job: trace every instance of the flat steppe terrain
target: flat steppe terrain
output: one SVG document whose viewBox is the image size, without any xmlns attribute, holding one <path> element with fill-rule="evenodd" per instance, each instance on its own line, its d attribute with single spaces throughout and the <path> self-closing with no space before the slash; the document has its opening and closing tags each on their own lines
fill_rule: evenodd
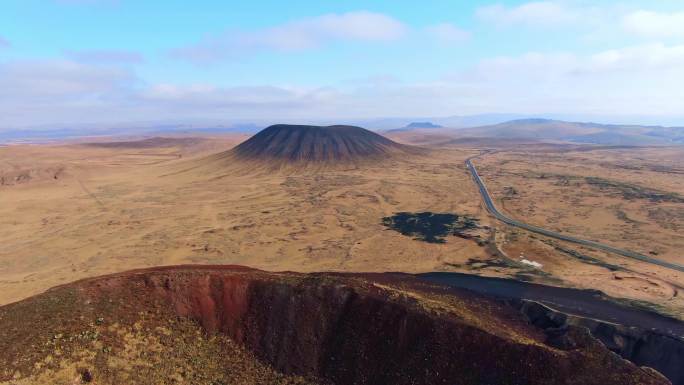
<svg viewBox="0 0 684 385">
<path fill-rule="evenodd" d="M 486 214 L 478 192 L 463 164 L 465 158 L 480 153 L 481 147 L 460 145 L 433 149 L 429 154 L 346 168 L 274 172 L 233 165 L 225 169 L 196 167 L 207 156 L 223 151 L 245 139 L 228 136 L 193 140 L 151 140 L 142 146 L 133 142 L 114 145 L 28 145 L 0 147 L 0 176 L 4 177 L 0 190 L 0 305 L 17 301 L 57 285 L 83 278 L 137 268 L 177 264 L 238 264 L 271 271 L 400 271 L 409 272 L 452 271 L 529 280 L 554 285 L 596 289 L 684 318 L 683 274 L 533 235 L 497 223 Z M 677 167 L 684 157 L 680 149 L 615 149 L 595 151 L 567 151 L 541 145 L 534 149 L 510 147 L 475 161 L 499 206 L 513 217 L 644 253 L 655 252 L 659 258 L 684 263 L 678 252 L 684 242 L 677 234 L 683 223 L 684 203 L 658 202 L 623 193 L 627 186 L 604 185 L 603 179 L 675 194 L 684 194 L 684 178 Z M 444 243 L 428 243 L 384 227 L 383 218 L 397 213 L 425 211 L 466 215 L 480 220 L 474 239 L 449 235 Z M 556 175 L 568 175 L 568 184 Z"/>
<path fill-rule="evenodd" d="M 615 246 L 674 263 L 684 264 L 684 238 L 681 234 L 684 226 L 684 147 L 644 147 L 638 148 L 549 145 L 538 144 L 498 149 L 474 161 L 481 175 L 500 210 L 510 216 L 538 226 Z M 546 258 L 559 252 L 613 270 L 612 283 L 595 281 L 598 277 L 589 275 L 580 279 L 584 284 L 599 287 L 615 285 L 616 289 L 628 291 L 635 286 L 626 285 L 624 281 L 639 282 L 635 287 L 645 299 L 654 299 L 668 291 L 675 299 L 682 286 L 681 274 L 654 266 L 650 266 L 572 245 L 547 239 L 518 230 L 509 229 L 498 234 L 509 254 L 543 263 L 543 270 L 556 270 L 555 275 L 571 281 L 577 273 L 574 266 L 566 266 Z"/>
<path fill-rule="evenodd" d="M 618 148 L 598 149 L 580 148 L 576 150 L 554 151 L 550 150 L 538 151 L 524 149 L 494 153 L 476 161 L 493 195 L 498 198 L 501 208 L 513 216 L 543 227 L 560 230 L 597 240 L 680 264 L 684 263 L 684 172 L 684 148 Z"/>
<path fill-rule="evenodd" d="M 184 171 L 195 166 L 197 160 L 216 151 L 195 152 L 193 148 L 173 147 L 134 149 L 121 146 L 104 148 L 78 145 L 65 146 L 28 146 L 0 148 L 0 164 L 11 163 L 16 169 L 29 170 L 34 177 L 0 189 L 0 303 L 15 301 L 59 284 L 81 278 L 141 267 L 187 263 L 210 264 L 240 264 L 268 270 L 323 271 L 406 271 L 413 272 L 439 270 L 471 258 L 486 258 L 487 252 L 474 241 L 454 237 L 444 244 L 428 244 L 386 229 L 381 219 L 399 211 L 456 212 L 482 216 L 476 192 L 460 164 L 468 153 L 452 150 L 437 157 L 423 157 L 414 161 L 399 161 L 356 169 L 293 173 L 253 172 L 248 169 L 226 174 L 215 168 Z M 64 168 L 56 178 L 45 170 Z M 192 156 L 177 157 L 182 152 L 193 152 Z"/>
</svg>

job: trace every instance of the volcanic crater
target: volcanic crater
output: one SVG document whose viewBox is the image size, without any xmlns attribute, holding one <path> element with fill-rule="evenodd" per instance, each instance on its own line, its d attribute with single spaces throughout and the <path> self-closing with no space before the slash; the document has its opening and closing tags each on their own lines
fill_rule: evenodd
<svg viewBox="0 0 684 385">
<path fill-rule="evenodd" d="M 236 266 L 177 266 L 141 270 L 79 281 L 0 308 L 0 384 L 80 383 L 117 384 L 127 383 L 150 384 L 174 382 L 200 384 L 569 384 L 669 384 L 667 380 L 650 369 L 640 368 L 612 353 L 585 330 L 571 326 L 549 333 L 530 324 L 520 313 L 499 302 L 468 292 L 446 292 L 405 275 L 269 273 Z"/>
</svg>

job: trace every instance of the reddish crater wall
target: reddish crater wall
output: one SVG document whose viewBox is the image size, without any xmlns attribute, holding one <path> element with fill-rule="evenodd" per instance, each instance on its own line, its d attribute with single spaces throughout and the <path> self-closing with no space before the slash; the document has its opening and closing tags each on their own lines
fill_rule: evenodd
<svg viewBox="0 0 684 385">
<path fill-rule="evenodd" d="M 611 353 L 595 340 L 578 329 L 570 329 L 557 349 L 542 344 L 534 345 L 517 343 L 465 324 L 452 316 L 439 316 L 426 312 L 410 300 L 389 299 L 381 291 L 363 290 L 319 277 L 291 280 L 287 277 L 271 278 L 264 274 L 242 274 L 210 273 L 205 272 L 186 274 L 155 273 L 143 276 L 146 295 L 163 299 L 172 305 L 178 315 L 197 319 L 208 331 L 225 333 L 251 350 L 261 359 L 284 373 L 318 377 L 336 384 L 635 384 L 667 384 L 666 380 L 641 369 Z"/>
</svg>

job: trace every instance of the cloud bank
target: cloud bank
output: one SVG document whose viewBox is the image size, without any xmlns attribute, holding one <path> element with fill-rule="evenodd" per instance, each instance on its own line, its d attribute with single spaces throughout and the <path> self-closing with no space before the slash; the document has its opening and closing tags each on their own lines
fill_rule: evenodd
<svg viewBox="0 0 684 385">
<path fill-rule="evenodd" d="M 276 26 L 259 30 L 245 31 L 233 31 L 207 38 L 195 44 L 175 49 L 170 53 L 173 57 L 201 63 L 214 62 L 237 56 L 263 51 L 293 52 L 314 49 L 331 43 L 346 41 L 361 41 L 368 42 L 389 41 L 398 39 L 405 33 L 407 28 L 399 21 L 384 14 L 365 11 L 359 11 L 337 14 L 328 14 L 311 18 L 299 20 Z"/>
<path fill-rule="evenodd" d="M 635 34 L 652 38 L 684 38 L 684 12 L 666 13 L 662 13 L 640 10 L 627 14 L 623 19 L 623 25 L 626 30 Z"/>
<path fill-rule="evenodd" d="M 573 30 L 572 34 L 592 32 L 610 26 L 609 36 L 619 33 L 621 43 L 614 49 L 601 48 L 572 51 L 551 47 L 539 52 L 531 51 L 473 60 L 466 66 L 448 62 L 431 68 L 431 44 L 448 44 L 435 51 L 467 52 L 478 37 L 450 22 L 410 26 L 388 15 L 365 11 L 321 15 L 260 29 L 227 32 L 175 50 L 173 56 L 195 63 L 213 63 L 219 67 L 223 61 L 265 51 L 275 55 L 321 49 L 342 43 L 381 44 L 400 41 L 406 48 L 402 52 L 424 58 L 425 67 L 408 81 L 392 71 L 392 63 L 388 63 L 387 72 L 363 74 L 315 85 L 280 83 L 233 86 L 187 81 L 146 81 L 137 74 L 148 64 L 141 53 L 125 50 L 65 50 L 61 59 L 0 60 L 0 129 L 58 122 L 113 122 L 146 120 L 239 119 L 336 119 L 407 115 L 414 116 L 434 116 L 504 112 L 527 114 L 680 115 L 684 85 L 684 20 L 684 12 L 665 13 L 629 8 L 587 6 L 575 1 L 537 1 L 512 6 L 492 5 L 476 9 L 475 20 L 504 39 L 509 30 L 524 26 L 528 34 Z M 147 52 L 151 62 L 173 62 L 160 51 L 158 58 Z M 601 41 L 600 47 L 610 46 L 608 41 Z M 198 72 L 204 68 L 185 67 Z"/>
<path fill-rule="evenodd" d="M 232 119 L 279 118 L 325 119 L 406 115 L 425 116 L 484 113 L 495 111 L 513 111 L 530 114 L 545 113 L 632 114 L 681 114 L 681 91 L 684 87 L 684 45 L 668 45 L 653 43 L 603 51 L 587 55 L 579 55 L 566 52 L 544 53 L 529 53 L 517 56 L 504 56 L 483 60 L 471 67 L 423 82 L 405 82 L 394 78 L 390 81 L 377 81 L 380 77 L 356 80 L 350 83 L 315 87 L 261 85 L 245 87 L 220 87 L 208 84 L 181 85 L 170 83 L 149 84 L 138 78 L 132 70 L 122 67 L 80 63 L 72 60 L 46 61 L 24 61 L 0 65 L 0 111 L 5 125 L 16 126 L 55 122 L 99 122 L 148 119 L 152 116 L 159 119 L 188 119 L 199 118 Z"/>
<path fill-rule="evenodd" d="M 544 1 L 540 2 L 531 2 L 512 7 L 497 4 L 478 8 L 476 12 L 477 17 L 484 21 L 501 26 L 521 25 L 555 27 L 564 26 L 585 20 L 589 9 L 574 8 L 559 2 Z"/>
</svg>

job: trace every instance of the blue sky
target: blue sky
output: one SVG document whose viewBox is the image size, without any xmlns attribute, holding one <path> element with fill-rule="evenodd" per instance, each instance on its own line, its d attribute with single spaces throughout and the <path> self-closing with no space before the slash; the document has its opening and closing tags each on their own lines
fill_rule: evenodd
<svg viewBox="0 0 684 385">
<path fill-rule="evenodd" d="M 584 116 L 653 116 L 667 119 L 681 114 L 684 84 L 684 3 L 672 0 L 653 1 L 344 1 L 265 1 L 243 2 L 209 1 L 61 0 L 4 0 L 0 10 L 0 129 L 56 124 L 115 123 L 150 121 L 231 121 L 255 119 L 336 119 L 399 116 L 442 116 L 486 113 L 561 114 Z"/>
</svg>

